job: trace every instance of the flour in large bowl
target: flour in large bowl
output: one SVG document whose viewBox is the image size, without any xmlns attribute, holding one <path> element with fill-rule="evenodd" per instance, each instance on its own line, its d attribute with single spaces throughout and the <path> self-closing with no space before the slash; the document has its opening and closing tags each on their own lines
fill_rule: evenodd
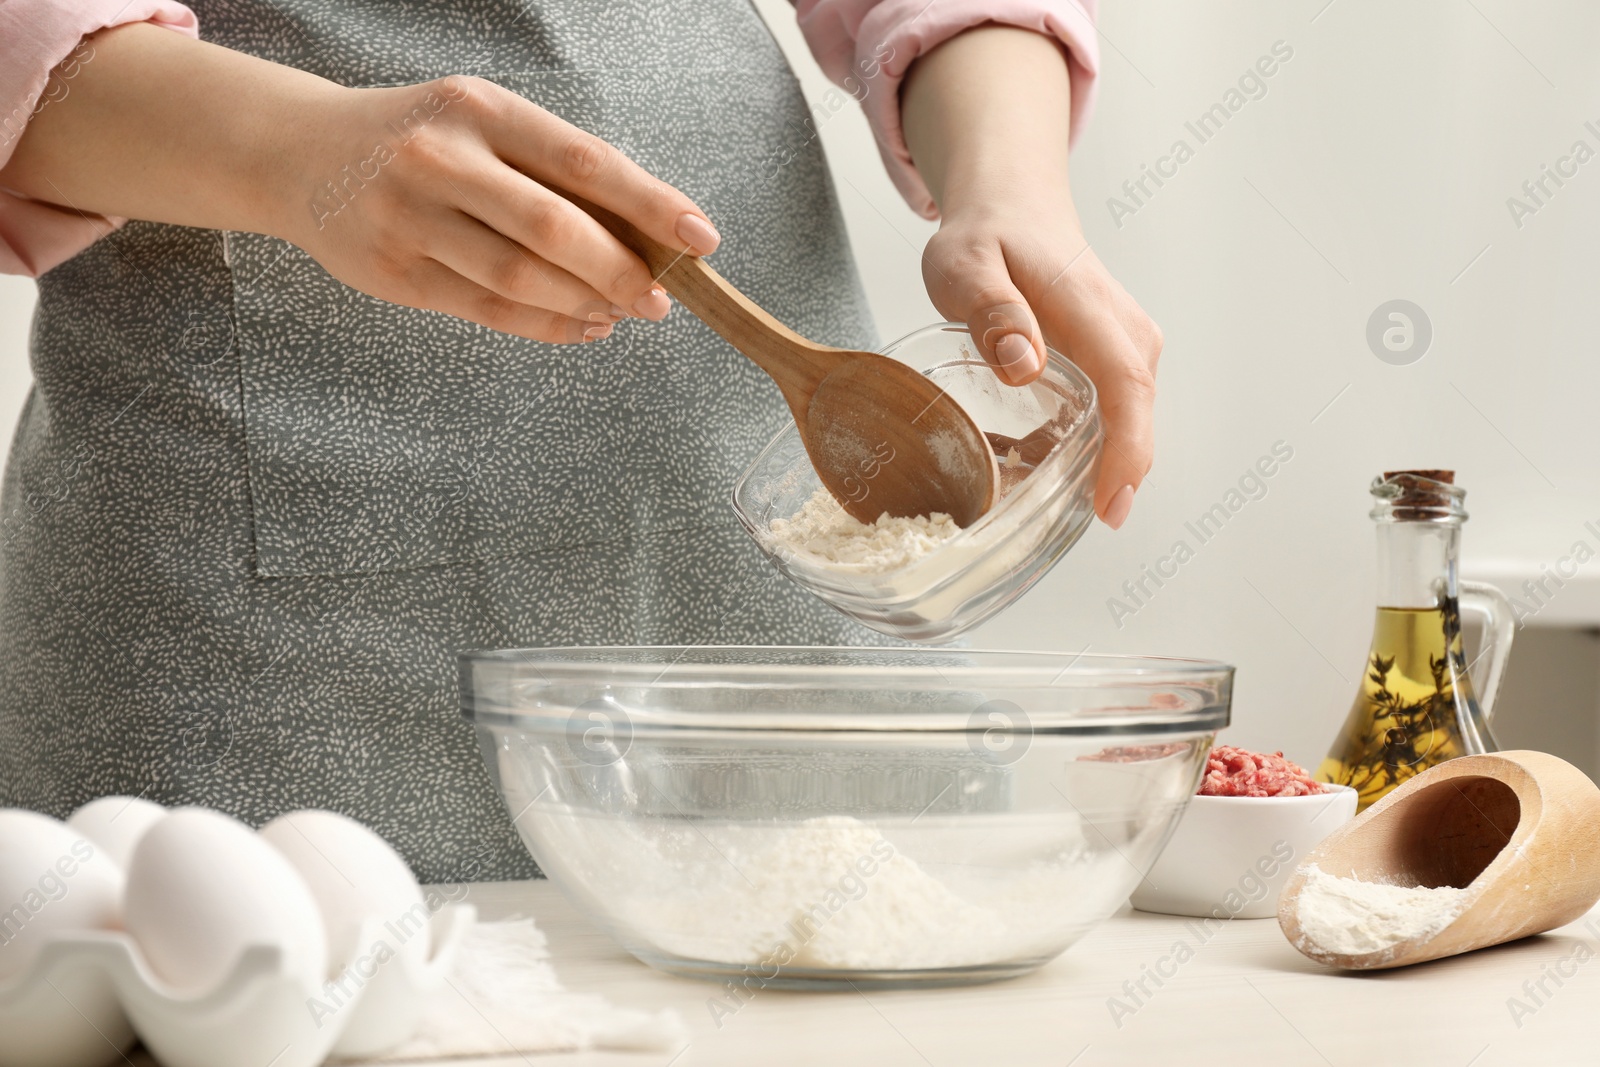
<svg viewBox="0 0 1600 1067">
<path fill-rule="evenodd" d="M 601 909 L 626 921 L 629 945 L 642 954 L 748 967 L 774 978 L 778 972 L 928 971 L 1048 957 L 1111 910 L 1128 891 L 1128 862 L 1114 852 L 1091 847 L 1077 825 L 1064 830 L 1060 822 L 1000 816 L 984 836 L 994 852 L 985 858 L 949 855 L 948 829 L 932 817 L 883 828 L 851 816 L 831 815 L 790 822 L 729 823 L 540 818 L 540 831 L 558 871 L 597 890 Z M 1047 859 L 1022 866 L 996 861 L 1008 852 Z M 971 815 L 962 819 L 967 834 L 974 829 Z"/>
</svg>

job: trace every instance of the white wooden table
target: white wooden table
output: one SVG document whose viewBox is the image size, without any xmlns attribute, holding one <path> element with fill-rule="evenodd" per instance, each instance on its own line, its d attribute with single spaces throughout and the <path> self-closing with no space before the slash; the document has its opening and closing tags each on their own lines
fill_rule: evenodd
<svg viewBox="0 0 1600 1067">
<path fill-rule="evenodd" d="M 603 994 L 621 1006 L 678 1009 L 694 1036 L 672 1065 L 869 1064 L 874 1067 L 1163 1065 L 1254 1064 L 1423 1067 L 1600 1064 L 1600 910 L 1559 932 L 1449 960 L 1365 976 L 1333 973 L 1304 959 L 1285 942 L 1274 920 L 1237 920 L 1207 932 L 1180 919 L 1123 910 L 1048 966 L 1027 977 L 988 985 L 920 992 L 760 993 L 718 1027 L 706 1005 L 719 986 L 661 974 L 635 961 L 580 915 L 546 882 L 477 884 L 468 897 L 487 919 L 531 914 L 547 933 L 559 975 L 570 989 Z M 554 1066 L 666 1067 L 670 1056 L 608 1053 L 537 1058 Z M 499 1067 L 535 1062 L 515 1057 L 481 1062 Z M 1180 941 L 1193 955 L 1178 963 Z M 1113 997 L 1125 1007 L 1113 1015 Z"/>
</svg>

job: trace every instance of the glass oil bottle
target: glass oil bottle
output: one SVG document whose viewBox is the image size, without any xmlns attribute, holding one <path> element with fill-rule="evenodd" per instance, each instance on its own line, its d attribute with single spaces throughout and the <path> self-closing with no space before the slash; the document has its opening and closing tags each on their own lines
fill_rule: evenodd
<svg viewBox="0 0 1600 1067">
<path fill-rule="evenodd" d="M 1371 484 L 1378 537 L 1378 602 L 1372 639 L 1359 688 L 1347 720 L 1315 777 L 1356 788 L 1362 810 L 1415 774 L 1457 756 L 1493 751 L 1497 747 L 1490 730 L 1490 715 L 1509 652 L 1514 628 L 1511 605 L 1494 586 L 1459 581 L 1457 570 L 1465 491 L 1454 485 L 1453 471 L 1388 471 Z M 1483 618 L 1482 649 L 1469 670 L 1462 645 L 1461 610 Z"/>
</svg>

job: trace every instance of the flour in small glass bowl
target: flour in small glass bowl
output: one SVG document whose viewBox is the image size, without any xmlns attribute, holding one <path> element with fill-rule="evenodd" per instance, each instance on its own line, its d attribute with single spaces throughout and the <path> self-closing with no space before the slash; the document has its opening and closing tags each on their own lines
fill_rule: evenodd
<svg viewBox="0 0 1600 1067">
<path fill-rule="evenodd" d="M 896 570 L 931 553 L 961 532 L 950 516 L 942 513 L 912 517 L 892 517 L 884 513 L 872 524 L 863 523 L 848 514 L 826 489 L 819 489 L 793 517 L 773 519 L 770 528 L 773 541 L 789 551 L 803 553 L 825 563 L 873 575 Z"/>
<path fill-rule="evenodd" d="M 966 528 L 957 529 L 935 514 L 909 523 L 845 525 L 817 495 L 823 491 L 797 429 L 789 425 L 763 449 L 735 485 L 734 510 L 759 547 L 785 576 L 861 623 L 897 638 L 935 643 L 953 640 L 1015 601 L 1079 540 L 1093 517 L 1093 493 L 1102 447 L 1101 426 L 1093 382 L 1059 353 L 1050 352 L 1044 376 L 1023 388 L 1006 385 L 972 349 L 966 327 L 947 324 L 921 331 L 886 348 L 884 353 L 916 367 L 958 401 L 1001 456 L 1002 500 Z"/>
<path fill-rule="evenodd" d="M 932 554 L 960 533 L 960 528 L 949 515 L 940 512 L 912 517 L 894 517 L 884 513 L 873 523 L 863 523 L 846 512 L 825 488 L 817 490 L 794 516 L 772 519 L 769 529 L 774 542 L 785 550 L 803 553 L 829 565 L 845 567 L 863 574 L 881 574 L 893 571 Z M 1031 468 L 1023 464 L 1015 448 L 1000 463 L 1002 497 L 1018 484 Z"/>
</svg>

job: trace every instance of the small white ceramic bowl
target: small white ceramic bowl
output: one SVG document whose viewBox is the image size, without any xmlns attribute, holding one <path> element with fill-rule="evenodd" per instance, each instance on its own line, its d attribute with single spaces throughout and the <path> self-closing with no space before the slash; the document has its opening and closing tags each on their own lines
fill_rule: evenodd
<svg viewBox="0 0 1600 1067">
<path fill-rule="evenodd" d="M 1328 785 L 1325 793 L 1295 797 L 1219 797 L 1196 795 L 1190 802 L 1161 855 L 1130 897 L 1133 907 L 1142 911 L 1222 919 L 1276 917 L 1279 894 L 1291 871 L 1332 831 L 1355 816 L 1358 793 L 1348 786 Z"/>
</svg>

